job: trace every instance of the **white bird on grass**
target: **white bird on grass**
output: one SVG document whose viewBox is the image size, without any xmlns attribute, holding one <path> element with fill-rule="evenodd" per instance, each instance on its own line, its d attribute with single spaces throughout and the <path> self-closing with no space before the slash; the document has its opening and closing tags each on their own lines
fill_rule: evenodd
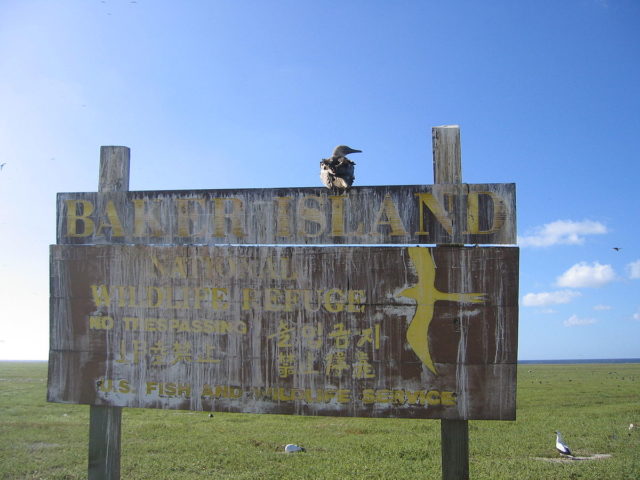
<svg viewBox="0 0 640 480">
<path fill-rule="evenodd" d="M 556 448 L 560 454 L 573 457 L 573 455 L 567 444 L 564 441 L 560 432 L 556 430 Z"/>
<path fill-rule="evenodd" d="M 290 453 L 303 452 L 307 451 L 304 448 L 294 444 L 287 444 L 284 448 L 285 453 Z"/>
</svg>

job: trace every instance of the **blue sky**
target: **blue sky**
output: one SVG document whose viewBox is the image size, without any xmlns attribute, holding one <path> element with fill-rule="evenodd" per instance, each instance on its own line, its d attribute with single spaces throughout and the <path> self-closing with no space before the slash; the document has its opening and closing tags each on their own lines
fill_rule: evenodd
<svg viewBox="0 0 640 480">
<path fill-rule="evenodd" d="M 55 242 L 55 193 L 70 191 L 96 191 L 100 145 L 127 145 L 132 151 L 131 190 L 318 186 L 318 161 L 341 142 L 360 149 L 356 185 L 432 184 L 431 127 L 453 123 L 461 126 L 463 177 L 465 183 L 516 183 L 521 255 L 519 357 L 523 359 L 640 357 L 640 259 L 637 185 L 640 171 L 640 2 L 615 0 L 521 1 L 237 1 L 90 0 L 64 1 L 2 0 L 0 7 L 0 165 L 0 359 L 46 359 L 48 351 L 48 245 Z"/>
</svg>

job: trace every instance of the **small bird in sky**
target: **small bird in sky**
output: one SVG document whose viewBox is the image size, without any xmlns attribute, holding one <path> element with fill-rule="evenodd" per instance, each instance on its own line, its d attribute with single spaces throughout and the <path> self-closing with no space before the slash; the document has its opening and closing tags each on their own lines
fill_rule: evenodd
<svg viewBox="0 0 640 480">
<path fill-rule="evenodd" d="M 306 451 L 303 447 L 293 444 L 288 444 L 284 447 L 284 451 L 287 453 L 305 452 Z"/>
<path fill-rule="evenodd" d="M 2 163 L 0 165 L 0 170 L 2 170 L 6 164 L 6 162 Z"/>
<path fill-rule="evenodd" d="M 340 190 L 345 191 L 352 186 L 355 179 L 354 170 L 355 163 L 345 156 L 352 153 L 361 153 L 361 150 L 357 150 L 344 145 L 340 145 L 335 148 L 331 157 L 327 159 L 323 159 L 320 163 L 320 177 L 323 183 L 327 188 L 332 189 L 336 188 Z"/>
<path fill-rule="evenodd" d="M 621 249 L 621 247 L 613 247 L 613 250 L 618 251 L 622 250 Z"/>
<path fill-rule="evenodd" d="M 573 457 L 573 455 L 570 449 L 566 444 L 563 439 L 561 433 L 558 431 L 556 431 L 556 448 L 560 454 Z"/>
</svg>

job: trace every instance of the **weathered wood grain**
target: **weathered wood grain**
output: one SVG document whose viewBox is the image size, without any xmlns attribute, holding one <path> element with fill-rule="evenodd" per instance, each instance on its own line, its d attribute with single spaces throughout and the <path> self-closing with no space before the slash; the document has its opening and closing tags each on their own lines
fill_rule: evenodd
<svg viewBox="0 0 640 480">
<path fill-rule="evenodd" d="M 176 246 L 59 246 L 51 246 L 51 370 L 48 395 L 50 401 L 141 407 L 265 413 L 467 419 L 513 419 L 515 415 L 515 370 L 517 355 L 518 249 L 509 247 L 475 248 Z"/>
<path fill-rule="evenodd" d="M 122 407 L 91 405 L 89 423 L 88 480 L 120 480 L 120 457 Z"/>
<path fill-rule="evenodd" d="M 461 153 L 460 130 L 458 125 L 449 125 L 432 128 L 433 169 L 435 184 L 462 184 L 462 170 Z"/>
<path fill-rule="evenodd" d="M 307 244 L 516 244 L 515 184 L 451 184 L 366 187 L 356 187 L 341 195 L 335 195 L 323 188 L 263 189 L 90 193 L 59 193 L 57 201 L 57 244 Z"/>
<path fill-rule="evenodd" d="M 442 468 L 442 480 L 469 480 L 469 428 L 467 420 L 441 419 L 441 446 Z"/>
<path fill-rule="evenodd" d="M 102 146 L 100 150 L 99 192 L 124 192 L 129 190 L 130 164 L 130 148 L 122 146 Z"/>
<path fill-rule="evenodd" d="M 457 420 L 441 419 L 441 447 L 442 469 L 442 480 L 468 480 L 469 460 L 469 445 L 468 420 Z M 434 181 L 437 184 L 461 184 L 462 176 L 460 130 L 457 125 L 434 127 L 432 131 Z"/>
<path fill-rule="evenodd" d="M 91 405 L 90 412 L 88 480 L 120 480 L 121 426 L 122 408 L 118 406 L 101 406 Z M 129 187 L 130 159 L 130 148 L 122 146 L 102 146 L 100 150 L 99 192 L 119 192 L 128 191 Z"/>
</svg>

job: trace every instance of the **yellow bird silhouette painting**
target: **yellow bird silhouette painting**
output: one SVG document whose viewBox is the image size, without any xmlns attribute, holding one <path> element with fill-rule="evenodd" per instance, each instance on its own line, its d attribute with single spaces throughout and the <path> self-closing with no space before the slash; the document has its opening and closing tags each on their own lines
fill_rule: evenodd
<svg viewBox="0 0 640 480">
<path fill-rule="evenodd" d="M 429 248 L 408 247 L 409 256 L 416 270 L 418 277 L 417 284 L 400 292 L 399 295 L 416 300 L 417 306 L 416 310 L 407 330 L 406 337 L 411 348 L 429 370 L 438 375 L 432 360 L 429 348 L 429 327 L 433 317 L 435 302 L 440 300 L 464 303 L 484 303 L 485 295 L 481 293 L 446 293 L 435 289 L 436 267 Z"/>
</svg>

